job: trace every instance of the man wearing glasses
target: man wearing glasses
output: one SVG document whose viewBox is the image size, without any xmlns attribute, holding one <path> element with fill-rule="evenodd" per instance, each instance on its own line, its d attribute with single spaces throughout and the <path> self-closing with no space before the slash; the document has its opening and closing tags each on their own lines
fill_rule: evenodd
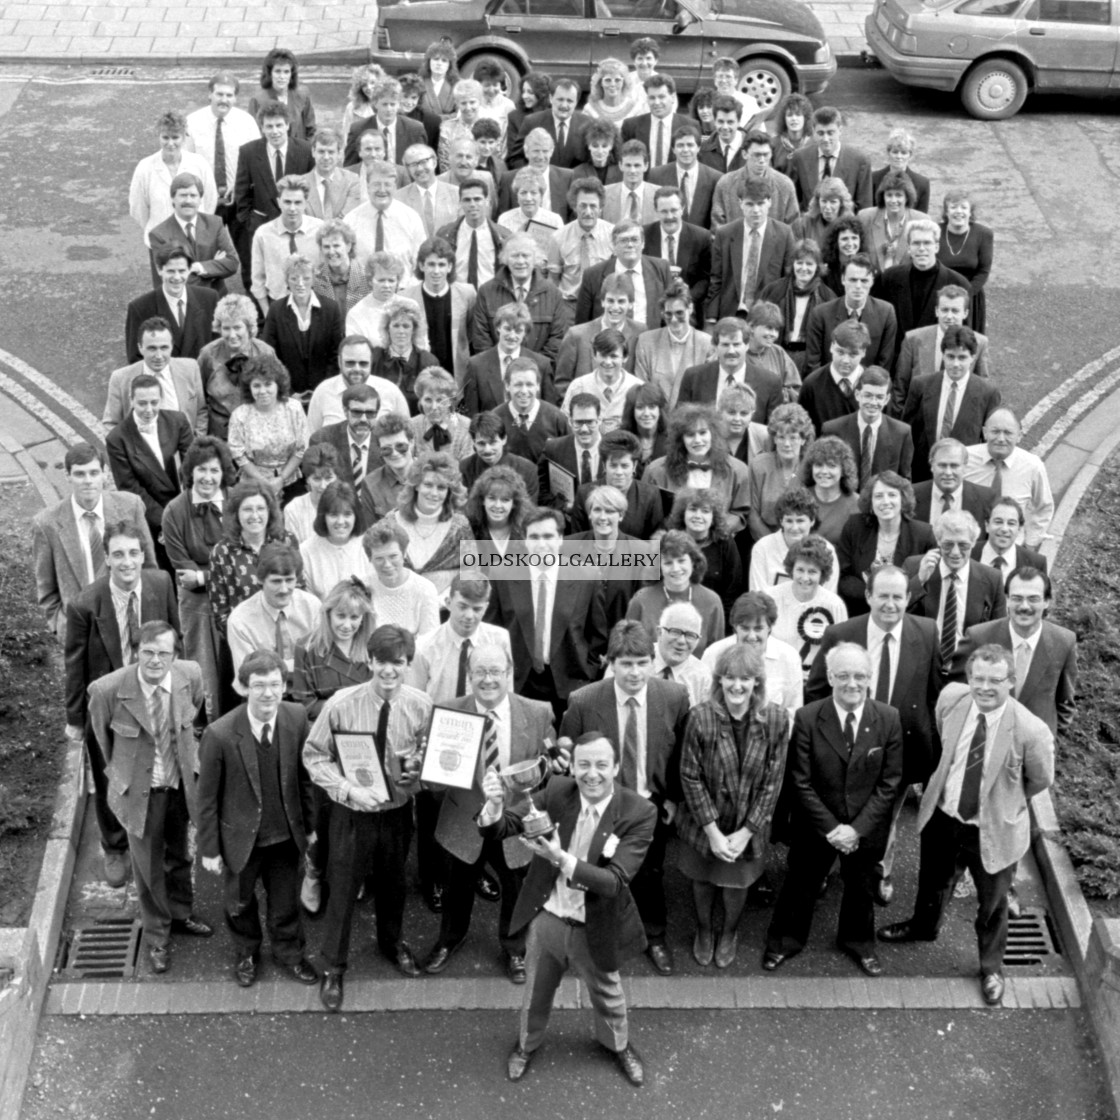
<svg viewBox="0 0 1120 1120">
<path fill-rule="evenodd" d="M 943 913 L 962 868 L 969 868 L 977 889 L 977 933 L 982 997 L 990 1007 L 1000 1004 L 1005 985 L 1001 970 L 1008 932 L 1008 896 L 1018 860 L 1026 853 L 1031 839 L 1026 801 L 1049 787 L 1054 777 L 1054 739 L 1046 725 L 1010 695 L 1018 684 L 1013 653 L 1000 645 L 988 644 L 975 649 L 967 661 L 968 684 L 950 683 L 943 691 L 936 706 L 936 721 L 942 744 L 941 762 L 925 789 L 918 815 L 921 847 L 918 893 L 912 918 L 880 929 L 879 939 L 888 942 L 935 941 Z"/>
<path fill-rule="evenodd" d="M 341 398 L 345 419 L 322 428 L 311 437 L 310 444 L 327 443 L 335 448 L 338 458 L 338 479 L 357 488 L 367 473 L 381 464 L 380 450 L 373 438 L 373 425 L 381 411 L 380 396 L 373 387 L 363 382 L 346 388 Z"/>
<path fill-rule="evenodd" d="M 683 684 L 688 690 L 690 703 L 693 707 L 708 700 L 712 683 L 712 672 L 695 656 L 694 651 L 701 637 L 702 621 L 699 611 L 689 602 L 672 603 L 662 612 L 656 632 L 656 643 L 652 675 Z"/>
<path fill-rule="evenodd" d="M 311 432 L 317 433 L 326 426 L 345 422 L 350 418 L 341 398 L 348 387 L 367 385 L 375 391 L 379 399 L 379 409 L 375 418 L 393 412 L 405 420 L 410 418 L 409 406 L 401 389 L 387 379 L 372 374 L 373 362 L 373 346 L 363 334 L 349 334 L 339 345 L 338 358 L 340 373 L 321 382 L 313 392 L 308 408 L 308 425 Z M 377 464 L 367 462 L 367 471 Z M 311 442 L 316 442 L 313 434 Z"/>
<path fill-rule="evenodd" d="M 664 260 L 644 254 L 644 234 L 642 226 L 638 222 L 627 219 L 616 223 L 612 236 L 612 255 L 604 261 L 585 270 L 577 293 L 575 323 L 585 323 L 603 314 L 601 293 L 604 279 L 611 274 L 626 275 L 633 286 L 632 318 L 651 327 L 657 325 L 656 315 L 660 308 L 663 293 L 673 278 L 669 266 Z"/>
</svg>

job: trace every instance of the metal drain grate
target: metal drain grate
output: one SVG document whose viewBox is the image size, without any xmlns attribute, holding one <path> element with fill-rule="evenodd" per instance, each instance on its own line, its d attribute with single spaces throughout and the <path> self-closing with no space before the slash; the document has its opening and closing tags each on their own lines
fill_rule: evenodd
<svg viewBox="0 0 1120 1120">
<path fill-rule="evenodd" d="M 1009 919 L 1008 943 L 1004 959 L 1005 966 L 1029 966 L 1040 965 L 1059 954 L 1045 910 L 1030 910 L 1024 909 L 1019 916 Z"/>
<path fill-rule="evenodd" d="M 136 71 L 133 67 L 119 66 L 105 66 L 96 68 L 91 71 L 91 76 L 101 78 L 109 78 L 136 77 Z"/>
<path fill-rule="evenodd" d="M 64 964 L 60 970 L 62 978 L 83 979 L 104 979 L 131 978 L 135 972 L 141 929 L 139 921 L 127 919 L 109 919 L 80 926 L 71 931 Z"/>
</svg>

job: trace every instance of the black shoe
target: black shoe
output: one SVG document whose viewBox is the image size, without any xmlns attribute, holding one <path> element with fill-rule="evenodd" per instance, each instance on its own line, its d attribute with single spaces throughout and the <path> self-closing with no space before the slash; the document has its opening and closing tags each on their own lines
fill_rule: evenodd
<svg viewBox="0 0 1120 1120">
<path fill-rule="evenodd" d="M 922 931 L 912 920 L 894 923 L 881 928 L 877 934 L 878 940 L 890 943 L 895 943 L 921 941 L 936 941 L 936 935 L 929 935 Z"/>
<path fill-rule="evenodd" d="M 343 977 L 341 972 L 329 971 L 323 974 L 321 985 L 321 1001 L 326 1011 L 334 1013 L 340 1010 L 343 1000 Z"/>
<path fill-rule="evenodd" d="M 501 887 L 497 880 L 488 872 L 484 870 L 478 876 L 475 883 L 475 893 L 481 900 L 492 903 L 501 900 Z"/>
<path fill-rule="evenodd" d="M 209 924 L 192 915 L 186 918 L 171 920 L 171 932 L 194 937 L 205 938 L 213 936 L 214 930 Z"/>
<path fill-rule="evenodd" d="M 254 956 L 250 955 L 237 958 L 234 969 L 234 976 L 238 985 L 243 988 L 249 988 L 254 984 L 257 976 L 257 962 Z"/>
<path fill-rule="evenodd" d="M 276 965 L 283 973 L 300 983 L 311 986 L 319 982 L 319 974 L 311 963 L 303 957 L 296 962 L 291 964 L 277 961 Z"/>
<path fill-rule="evenodd" d="M 767 971 L 775 971 L 780 967 L 791 957 L 796 954 L 767 949 L 764 954 L 762 961 L 762 968 Z"/>
<path fill-rule="evenodd" d="M 444 887 L 439 884 L 433 884 L 423 890 L 424 898 L 427 906 L 431 912 L 438 914 L 442 913 L 444 906 Z"/>
<path fill-rule="evenodd" d="M 149 949 L 149 958 L 152 970 L 155 974 L 162 974 L 167 972 L 170 966 L 170 946 L 162 945 L 164 946 L 151 946 Z"/>
<path fill-rule="evenodd" d="M 621 1050 L 613 1052 L 613 1056 L 624 1076 L 634 1087 L 641 1087 L 644 1082 L 644 1070 L 642 1061 L 636 1050 L 629 1044 Z"/>
<path fill-rule="evenodd" d="M 410 947 L 404 942 L 400 942 L 394 953 L 387 955 L 401 974 L 410 978 L 416 978 L 422 974 Z"/>
<path fill-rule="evenodd" d="M 656 971 L 661 975 L 672 975 L 674 962 L 672 952 L 664 942 L 651 942 L 647 948 L 647 954 Z"/>
<path fill-rule="evenodd" d="M 998 1006 L 1002 1000 L 1005 988 L 1005 981 L 999 971 L 981 975 L 981 991 L 985 1004 L 989 1006 Z"/>
<path fill-rule="evenodd" d="M 514 985 L 522 985 L 527 982 L 526 963 L 524 954 L 508 953 L 504 953 L 505 961 L 505 970 L 508 978 Z"/>
<path fill-rule="evenodd" d="M 876 888 L 875 901 L 877 905 L 887 906 L 893 901 L 894 893 L 894 886 L 889 875 L 879 881 Z"/>
<path fill-rule="evenodd" d="M 510 1081 L 518 1081 L 522 1079 L 533 1057 L 533 1052 L 523 1050 L 519 1042 L 510 1053 L 507 1062 L 507 1076 Z"/>
<path fill-rule="evenodd" d="M 862 954 L 841 946 L 837 946 L 848 955 L 867 976 L 875 978 L 881 976 L 883 971 L 882 965 L 877 955 L 873 952 Z"/>
<path fill-rule="evenodd" d="M 423 966 L 423 971 L 429 974 L 438 974 L 444 971 L 450 962 L 451 958 L 455 954 L 465 941 L 465 936 L 453 945 L 446 945 L 437 942 Z"/>
</svg>

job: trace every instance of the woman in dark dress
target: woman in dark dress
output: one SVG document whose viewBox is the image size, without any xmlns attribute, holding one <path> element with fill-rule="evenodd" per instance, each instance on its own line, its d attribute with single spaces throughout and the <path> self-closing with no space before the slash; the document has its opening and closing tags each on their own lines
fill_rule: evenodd
<svg viewBox="0 0 1120 1120">
<path fill-rule="evenodd" d="M 664 456 L 667 452 L 668 408 L 664 393 L 657 385 L 645 382 L 628 390 L 619 429 L 635 434 L 642 448 L 635 472 L 636 479 L 641 479 L 646 468 L 651 462 Z"/>
<path fill-rule="evenodd" d="M 687 488 L 678 492 L 674 500 L 672 509 L 665 523 L 665 530 L 684 530 L 701 549 L 708 566 L 701 583 L 718 594 L 723 602 L 725 614 L 729 616 L 733 602 L 745 588 L 740 554 L 727 522 L 726 507 L 721 499 L 706 490 L 694 490 Z"/>
<path fill-rule="evenodd" d="M 572 175 L 572 182 L 585 178 L 597 178 L 604 186 L 622 180 L 619 164 L 622 140 L 618 126 L 608 120 L 592 120 L 583 131 L 583 137 L 589 152 L 589 160 L 576 166 Z"/>
<path fill-rule="evenodd" d="M 418 306 L 411 299 L 395 298 L 389 302 L 382 315 L 382 332 L 388 343 L 387 347 L 373 347 L 371 375 L 383 378 L 401 389 L 413 417 L 420 414 L 416 390 L 417 379 L 424 370 L 438 366 L 437 358 L 418 344 L 423 335 L 422 320 Z"/>
<path fill-rule="evenodd" d="M 985 288 L 992 266 L 994 238 L 992 229 L 975 220 L 975 209 L 970 193 L 961 189 L 952 189 L 947 192 L 943 201 L 940 243 L 937 254 L 938 260 L 948 268 L 961 274 L 969 281 L 972 298 L 971 311 L 967 324 L 975 331 L 986 334 L 986 299 Z"/>
<path fill-rule="evenodd" d="M 274 48 L 268 52 L 264 61 L 260 81 L 261 93 L 252 96 L 247 107 L 248 113 L 256 119 L 261 108 L 270 101 L 279 101 L 286 106 L 289 120 L 289 135 L 310 145 L 314 138 L 316 130 L 315 111 L 309 95 L 298 83 L 298 61 L 292 52 L 283 48 Z"/>
<path fill-rule="evenodd" d="M 790 355 L 800 374 L 804 375 L 810 372 L 805 370 L 806 332 L 810 314 L 819 305 L 837 298 L 834 290 L 823 282 L 822 248 L 812 239 L 802 239 L 795 244 L 791 275 L 782 278 L 766 286 L 759 295 L 760 300 L 776 304 L 782 312 L 783 323 L 777 342 Z"/>
</svg>

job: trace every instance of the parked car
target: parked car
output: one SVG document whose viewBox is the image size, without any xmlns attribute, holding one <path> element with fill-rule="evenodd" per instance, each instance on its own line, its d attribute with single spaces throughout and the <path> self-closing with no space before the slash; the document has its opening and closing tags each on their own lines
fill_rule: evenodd
<svg viewBox="0 0 1120 1120">
<path fill-rule="evenodd" d="M 711 84 L 710 63 L 725 54 L 740 63 L 739 89 L 752 94 L 763 108 L 772 108 L 793 89 L 808 94 L 823 91 L 836 70 L 836 62 L 818 17 L 800 0 L 425 0 L 380 7 L 373 60 L 392 72 L 416 68 L 430 42 L 446 36 L 456 48 L 460 73 L 468 77 L 482 60 L 495 61 L 505 69 L 512 90 L 530 69 L 577 79 L 584 90 L 597 63 L 605 57 L 627 57 L 629 43 L 638 37 L 654 36 L 662 47 L 658 70 L 672 75 L 681 93 L 690 93 L 702 84 Z"/>
<path fill-rule="evenodd" d="M 1117 88 L 1120 41 L 1120 5 L 1114 0 L 877 0 L 865 23 L 866 38 L 879 61 L 898 81 L 910 85 L 958 92 L 965 108 L 973 116 L 987 120 L 1006 119 L 1020 110 L 1029 92 L 1075 92 L 1081 94 L 1101 94 Z"/>
</svg>

